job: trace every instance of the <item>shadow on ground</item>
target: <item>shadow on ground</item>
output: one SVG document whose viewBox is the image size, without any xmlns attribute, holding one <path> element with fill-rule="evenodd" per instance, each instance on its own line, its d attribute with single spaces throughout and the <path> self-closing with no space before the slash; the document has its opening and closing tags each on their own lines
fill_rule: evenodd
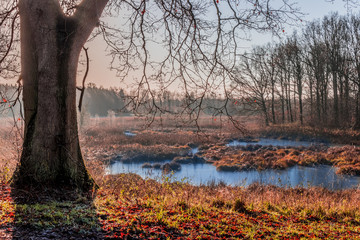
<svg viewBox="0 0 360 240">
<path fill-rule="evenodd" d="M 39 239 L 43 240 L 52 239 L 104 239 L 104 236 L 93 201 L 95 195 L 89 194 L 85 196 L 69 190 L 52 190 L 52 192 L 42 190 L 41 192 L 32 190 L 20 190 L 8 187 L 3 187 L 0 199 L 2 205 L 1 208 L 2 212 L 0 228 L 0 239 Z"/>
</svg>

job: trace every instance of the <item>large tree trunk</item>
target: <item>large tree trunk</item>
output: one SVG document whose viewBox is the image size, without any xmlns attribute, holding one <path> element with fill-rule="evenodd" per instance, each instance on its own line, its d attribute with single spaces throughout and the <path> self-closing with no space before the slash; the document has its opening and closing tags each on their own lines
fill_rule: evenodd
<svg viewBox="0 0 360 240">
<path fill-rule="evenodd" d="M 58 1 L 50 0 L 21 0 L 19 4 L 21 23 L 21 59 L 23 83 L 23 95 L 25 119 L 25 135 L 21 160 L 14 176 L 14 182 L 16 186 L 30 185 L 35 186 L 54 186 L 69 185 L 84 190 L 92 186 L 93 182 L 86 169 L 80 149 L 77 126 L 76 97 L 76 79 L 77 65 L 80 52 L 86 40 L 97 23 L 100 15 L 107 1 L 91 0 L 85 0 L 78 6 L 74 15 L 70 17 L 64 15 Z"/>
</svg>

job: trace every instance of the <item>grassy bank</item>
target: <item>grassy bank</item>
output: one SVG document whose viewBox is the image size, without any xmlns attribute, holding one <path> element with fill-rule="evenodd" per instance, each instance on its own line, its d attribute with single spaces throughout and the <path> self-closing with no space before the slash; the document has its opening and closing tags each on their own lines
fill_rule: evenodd
<svg viewBox="0 0 360 240">
<path fill-rule="evenodd" d="M 1 237 L 21 236 L 26 239 L 37 234 L 43 234 L 48 237 L 74 239 L 81 236 L 90 239 L 235 239 L 241 238 L 248 239 L 260 238 L 269 239 L 290 239 L 313 238 L 340 239 L 360 239 L 360 190 L 338 191 L 334 192 L 319 188 L 306 189 L 302 188 L 287 189 L 270 186 L 252 185 L 246 188 L 219 185 L 195 187 L 184 183 L 171 183 L 165 179 L 162 183 L 151 180 L 145 180 L 133 174 L 123 174 L 115 176 L 108 176 L 99 181 L 101 187 L 92 201 L 81 197 L 73 201 L 58 201 L 54 199 L 34 204 L 27 204 L 17 203 L 10 197 L 11 188 L 3 188 L 0 202 L 1 216 L 0 229 Z"/>
<path fill-rule="evenodd" d="M 353 190 L 334 192 L 319 188 L 303 189 L 304 188 L 286 189 L 269 186 L 253 185 L 247 188 L 223 186 L 203 186 L 197 187 L 186 184 L 164 182 L 160 184 L 150 180 L 144 180 L 134 176 L 130 179 L 128 175 L 122 175 L 105 179 L 103 184 L 115 186 L 111 195 L 107 192 L 99 196 L 96 202 L 101 214 L 112 215 L 111 218 L 104 218 L 105 229 L 111 234 L 126 234 L 136 238 L 142 235 L 145 238 L 162 238 L 199 239 L 264 238 L 273 239 L 326 238 L 355 238 L 360 236 L 360 211 L 359 207 L 360 195 L 359 190 Z M 125 204 L 128 209 L 122 210 Z"/>
</svg>

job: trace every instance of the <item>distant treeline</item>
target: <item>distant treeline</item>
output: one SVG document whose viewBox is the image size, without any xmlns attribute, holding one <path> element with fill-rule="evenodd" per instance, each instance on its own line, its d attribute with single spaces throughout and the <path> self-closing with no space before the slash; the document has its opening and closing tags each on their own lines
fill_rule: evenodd
<svg viewBox="0 0 360 240">
<path fill-rule="evenodd" d="M 123 90 L 114 88 L 106 89 L 98 87 L 93 84 L 89 84 L 85 90 L 82 108 L 84 112 L 87 112 L 90 116 L 94 117 L 95 116 L 104 117 L 108 115 L 110 111 L 120 115 L 126 115 L 130 114 L 124 109 L 125 103 L 125 95 Z M 20 101 L 13 108 L 12 105 L 12 101 L 16 98 L 17 94 L 16 92 L 18 88 L 17 85 L 0 84 L 1 101 L 3 104 L 0 105 L 0 117 L 12 117 L 12 111 L 8 108 L 11 106 L 16 116 L 16 119 L 19 115 L 20 111 L 20 104 L 22 104 L 22 95 L 19 96 Z M 79 91 L 76 98 L 79 98 L 80 93 Z M 7 104 L 3 103 L 6 100 Z"/>
<path fill-rule="evenodd" d="M 136 112 L 140 114 L 147 114 L 149 109 L 147 104 L 151 102 L 150 98 L 134 109 L 134 103 L 131 102 L 131 97 L 125 93 L 123 89 L 117 88 L 113 88 L 108 89 L 96 86 L 94 83 L 89 83 L 85 89 L 82 107 L 82 115 L 87 115 L 87 117 L 96 117 L 117 116 L 126 116 Z M 191 108 L 192 106 L 188 104 L 186 98 L 184 98 L 177 93 L 167 91 L 160 97 L 155 99 L 155 103 L 161 108 L 170 113 L 176 114 L 182 111 L 187 107 Z M 9 108 L 10 101 L 12 107 L 12 101 L 16 98 L 18 86 L 16 85 L 5 85 L 0 84 L 0 88 L 1 98 L 6 100 L 9 104 L 0 104 L 2 111 L 0 117 L 12 117 L 12 112 Z M 209 98 L 203 99 L 204 107 L 201 114 L 214 115 L 216 107 L 221 105 L 224 100 Z M 20 94 L 19 99 L 20 101 L 12 108 L 17 118 L 20 113 L 20 103 L 22 106 L 22 95 Z M 78 91 L 77 98 L 81 95 Z"/>
<path fill-rule="evenodd" d="M 236 74 L 237 78 L 236 83 L 241 90 L 238 94 L 241 98 L 241 102 L 251 102 L 263 116 L 264 124 L 296 122 L 304 124 L 333 127 L 352 127 L 360 130 L 360 15 L 342 16 L 334 13 L 319 20 L 308 23 L 301 34 L 295 33 L 280 44 L 270 44 L 253 48 L 251 52 L 245 54 L 239 64 Z"/>
<path fill-rule="evenodd" d="M 110 110 L 116 114 L 123 115 L 128 115 L 129 113 L 125 108 L 126 97 L 123 89 L 113 88 L 107 89 L 100 87 L 98 87 L 94 84 L 90 83 L 85 90 L 84 98 L 83 102 L 83 106 L 84 111 L 88 112 L 92 117 L 95 116 L 103 117 L 108 115 Z"/>
</svg>

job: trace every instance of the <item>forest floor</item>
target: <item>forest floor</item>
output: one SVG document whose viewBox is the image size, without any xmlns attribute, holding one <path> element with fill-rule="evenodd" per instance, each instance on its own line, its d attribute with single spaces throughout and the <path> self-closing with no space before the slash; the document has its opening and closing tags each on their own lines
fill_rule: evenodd
<svg viewBox="0 0 360 240">
<path fill-rule="evenodd" d="M 330 191 L 323 188 L 284 188 L 254 184 L 247 187 L 229 186 L 222 184 L 206 186 L 193 186 L 184 182 L 173 183 L 170 178 L 165 177 L 161 182 L 142 178 L 134 174 L 104 175 L 104 165 L 119 154 L 134 159 L 137 150 L 151 158 L 153 154 L 167 157 L 175 153 L 180 155 L 194 146 L 202 146 L 210 154 L 222 155 L 231 159 L 231 153 L 224 150 L 226 141 L 239 137 L 231 130 L 209 128 L 203 133 L 197 133 L 195 129 L 180 130 L 158 129 L 141 130 L 134 128 L 120 128 L 116 126 L 98 126 L 87 128 L 82 132 L 81 142 L 88 169 L 100 187 L 96 192 L 92 192 L 85 196 L 72 192 L 59 193 L 57 197 L 52 196 L 40 196 L 37 202 L 24 202 L 20 200 L 25 196 L 38 194 L 32 191 L 17 193 L 9 186 L 9 181 L 18 159 L 19 144 L 12 138 L 3 132 L 0 138 L 0 170 L 0 239 L 179 239 L 304 239 L 308 238 L 323 239 L 360 239 L 360 189 Z M 274 156 L 283 155 L 295 159 L 309 150 L 279 148 L 273 151 Z M 357 148 L 346 146 L 336 155 L 343 155 L 343 159 L 359 156 Z M 295 139 L 301 137 L 302 131 L 285 135 L 273 127 L 269 134 Z M 322 135 L 311 131 L 319 139 L 325 136 L 327 140 L 341 133 L 333 132 Z M 343 138 L 349 142 L 353 133 L 356 141 L 358 132 L 354 132 Z M 131 137 L 124 135 L 124 130 L 130 130 L 137 135 Z M 59 196 L 71 194 L 74 198 L 61 200 Z M 260 132 L 252 131 L 255 137 L 260 136 Z M 315 149 L 309 156 L 319 151 Z M 209 159 L 214 157 L 203 155 Z"/>
</svg>

